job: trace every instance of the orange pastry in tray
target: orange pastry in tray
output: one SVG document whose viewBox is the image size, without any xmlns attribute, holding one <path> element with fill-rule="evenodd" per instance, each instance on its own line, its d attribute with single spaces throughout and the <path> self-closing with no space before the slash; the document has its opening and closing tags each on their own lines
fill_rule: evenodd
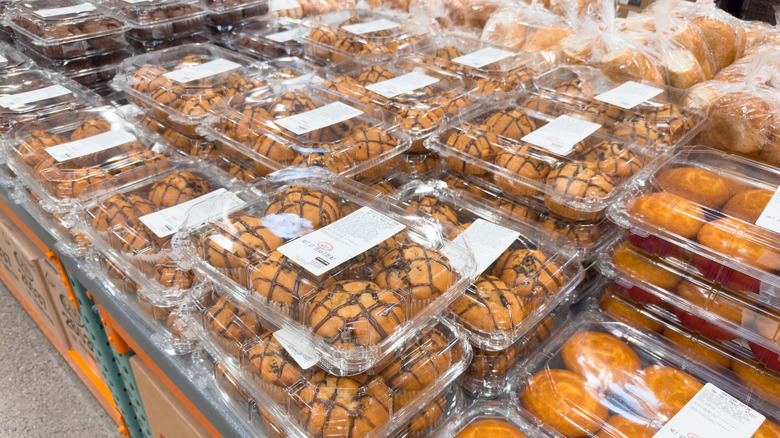
<svg viewBox="0 0 780 438">
<path fill-rule="evenodd" d="M 523 432 L 513 425 L 505 421 L 498 419 L 482 419 L 468 424 L 457 433 L 454 438 L 528 438 L 528 435 Z"/>
<path fill-rule="evenodd" d="M 673 368 L 661 365 L 652 365 L 644 369 L 643 376 L 645 384 L 652 394 L 653 398 L 651 406 L 656 408 L 658 413 L 667 420 L 672 418 L 679 411 L 702 389 L 704 385 L 696 379 L 683 371 Z"/>
<path fill-rule="evenodd" d="M 689 201 L 707 208 L 718 209 L 728 201 L 732 194 L 726 179 L 708 170 L 691 167 L 681 167 L 665 171 L 657 176 L 657 184 L 663 190 L 683 198 Z"/>
<path fill-rule="evenodd" d="M 603 391 L 621 391 L 621 388 L 631 383 L 642 367 L 641 360 L 635 351 L 627 344 L 616 337 L 607 333 L 587 331 L 580 331 L 568 339 L 561 348 L 561 355 L 565 367 L 591 382 L 595 380 L 600 382 Z"/>
<path fill-rule="evenodd" d="M 753 189 L 738 193 L 729 199 L 723 207 L 721 211 L 726 215 L 736 218 L 751 224 L 755 224 L 774 195 L 774 191 L 763 189 Z"/>
<path fill-rule="evenodd" d="M 636 221 L 667 233 L 687 239 L 694 239 L 706 220 L 703 210 L 699 206 L 684 199 L 666 192 L 654 192 L 642 196 L 634 200 L 628 207 L 628 212 L 631 218 Z M 644 236 L 631 232 L 629 237 L 632 244 L 638 248 L 655 255 L 663 257 L 682 254 L 682 248 L 674 244 L 652 234 Z"/>
<path fill-rule="evenodd" d="M 658 261 L 644 256 L 632 247 L 629 242 L 624 242 L 614 249 L 612 257 L 612 262 L 618 272 L 623 276 L 638 284 L 648 284 L 647 288 L 634 286 L 617 285 L 617 290 L 630 298 L 646 304 L 664 305 L 664 300 L 645 290 L 654 286 L 671 292 L 681 280 L 679 276 L 660 265 Z"/>
<path fill-rule="evenodd" d="M 642 424 L 634 422 L 620 415 L 615 415 L 608 418 L 606 426 L 595 436 L 598 438 L 653 438 L 658 431 L 658 429 L 646 424 Z"/>
</svg>

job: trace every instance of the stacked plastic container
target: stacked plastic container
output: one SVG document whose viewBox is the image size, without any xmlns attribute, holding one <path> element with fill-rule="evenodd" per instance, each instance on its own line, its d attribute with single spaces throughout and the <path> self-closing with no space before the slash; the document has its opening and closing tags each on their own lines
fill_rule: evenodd
<svg viewBox="0 0 780 438">
<path fill-rule="evenodd" d="M 232 33 L 255 21 L 269 16 L 269 9 L 268 0 L 201 0 L 202 6 L 207 11 L 206 27 L 212 39 L 224 43 L 228 41 Z"/>
<path fill-rule="evenodd" d="M 97 1 L 92 2 L 77 0 L 54 1 L 50 0 L 36 0 L 28 2 L 17 2 L 6 7 L 4 18 L 7 25 L 12 28 L 17 37 L 15 41 L 18 48 L 43 67 L 57 71 L 82 84 L 95 89 L 104 88 L 115 73 L 117 64 L 132 53 L 126 48 L 126 27 L 118 18 L 109 7 Z"/>
<path fill-rule="evenodd" d="M 253 20 L 230 33 L 228 46 L 247 55 L 262 59 L 273 59 L 283 57 L 303 57 L 303 45 L 300 40 L 303 30 L 298 20 L 294 20 L 283 17 L 279 18 L 271 16 L 263 19 Z"/>
<path fill-rule="evenodd" d="M 205 27 L 207 12 L 199 0 L 165 0 L 161 1 L 143 0 L 106 0 L 106 4 L 111 6 L 115 10 L 127 29 L 127 38 L 130 45 L 140 52 L 146 52 L 164 49 L 183 44 L 205 42 L 206 38 Z"/>
</svg>

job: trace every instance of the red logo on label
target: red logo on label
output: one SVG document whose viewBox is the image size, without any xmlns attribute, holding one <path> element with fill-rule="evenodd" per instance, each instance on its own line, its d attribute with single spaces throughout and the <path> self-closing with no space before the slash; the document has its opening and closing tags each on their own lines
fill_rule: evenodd
<svg viewBox="0 0 780 438">
<path fill-rule="evenodd" d="M 697 434 L 693 433 L 688 433 L 687 436 L 687 438 L 700 438 Z"/>
<path fill-rule="evenodd" d="M 333 249 L 333 245 L 327 242 L 319 242 L 317 245 L 319 248 L 325 251 L 332 251 Z"/>
</svg>

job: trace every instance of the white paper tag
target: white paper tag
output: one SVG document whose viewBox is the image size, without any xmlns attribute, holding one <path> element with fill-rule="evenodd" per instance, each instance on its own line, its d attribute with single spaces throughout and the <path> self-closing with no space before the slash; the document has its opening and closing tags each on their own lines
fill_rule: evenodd
<svg viewBox="0 0 780 438">
<path fill-rule="evenodd" d="M 132 133 L 124 130 L 112 130 L 94 136 L 46 148 L 46 152 L 58 162 L 62 162 L 92 154 L 106 150 L 138 140 Z"/>
<path fill-rule="evenodd" d="M 184 68 L 163 74 L 166 78 L 179 83 L 185 83 L 206 78 L 215 75 L 223 73 L 240 68 L 242 65 L 222 58 L 198 65 Z"/>
<path fill-rule="evenodd" d="M 412 72 L 401 76 L 366 86 L 365 88 L 371 91 L 379 94 L 387 98 L 392 98 L 439 82 L 439 79 L 425 74 L 421 72 Z"/>
<path fill-rule="evenodd" d="M 335 102 L 319 108 L 296 115 L 274 120 L 274 123 L 283 127 L 299 135 L 327 127 L 353 118 L 362 115 L 363 111 L 340 102 Z"/>
<path fill-rule="evenodd" d="M 378 32 L 395 28 L 400 27 L 400 23 L 386 19 L 380 19 L 374 21 L 343 26 L 342 29 L 351 33 L 360 35 L 374 32 Z"/>
<path fill-rule="evenodd" d="M 1 55 L 0 56 L 0 64 L 4 64 L 7 63 L 8 59 Z"/>
<path fill-rule="evenodd" d="M 780 233 L 780 188 L 779 186 L 756 222 L 756 225 L 776 233 Z"/>
<path fill-rule="evenodd" d="M 325 227 L 297 239 L 278 248 L 280 252 L 316 276 L 322 275 L 352 258 L 370 249 L 405 229 L 404 225 L 368 207 L 363 207 L 355 212 Z"/>
<path fill-rule="evenodd" d="M 481 68 L 485 66 L 505 59 L 514 55 L 512 52 L 490 47 L 482 49 L 459 57 L 453 59 L 454 62 L 474 68 Z"/>
<path fill-rule="evenodd" d="M 28 104 L 65 95 L 72 94 L 72 91 L 60 85 L 52 85 L 52 86 L 41 88 L 36 90 L 0 97 L 0 106 L 13 110 L 23 107 Z"/>
<path fill-rule="evenodd" d="M 625 109 L 631 109 L 638 105 L 647 101 L 661 94 L 665 90 L 632 81 L 629 81 L 607 92 L 595 96 L 595 99 L 609 104 L 618 106 Z"/>
<path fill-rule="evenodd" d="M 233 192 L 222 188 L 188 201 L 141 217 L 141 222 L 145 225 L 157 236 L 163 238 L 174 234 L 183 227 L 193 227 L 211 220 L 222 215 L 225 210 L 234 208 L 242 202 Z"/>
<path fill-rule="evenodd" d="M 501 256 L 520 235 L 520 233 L 478 218 L 464 231 L 453 240 L 452 244 L 446 246 L 441 250 L 456 270 L 461 271 L 465 268 L 468 261 L 463 251 L 464 246 L 472 249 L 477 265 L 477 273 L 481 274 L 497 259 Z"/>
<path fill-rule="evenodd" d="M 274 11 L 285 10 L 300 8 L 300 3 L 296 0 L 270 0 L 270 11 Z"/>
<path fill-rule="evenodd" d="M 720 389 L 711 383 L 707 383 L 686 405 L 655 434 L 653 438 L 707 438 L 711 437 L 750 438 L 765 420 L 764 416 Z"/>
<path fill-rule="evenodd" d="M 538 129 L 523 137 L 521 140 L 543 148 L 560 155 L 565 155 L 569 153 L 575 145 L 597 131 L 601 125 L 566 115 L 561 115 L 546 125 Z"/>
<path fill-rule="evenodd" d="M 278 341 L 285 350 L 294 360 L 304 370 L 316 365 L 320 360 L 320 356 L 312 345 L 304 339 L 287 329 L 282 329 L 273 333 L 274 338 Z"/>
<path fill-rule="evenodd" d="M 34 14 L 45 18 L 52 17 L 69 14 L 92 11 L 96 9 L 94 5 L 90 3 L 84 3 L 68 7 L 44 9 L 35 11 Z"/>
<path fill-rule="evenodd" d="M 147 3 L 151 3 L 155 1 L 156 0 L 122 0 L 126 3 L 132 4 Z"/>
<path fill-rule="evenodd" d="M 297 38 L 302 35 L 302 30 L 298 28 L 293 29 L 266 35 L 265 38 L 276 42 L 283 43 L 293 40 Z"/>
</svg>

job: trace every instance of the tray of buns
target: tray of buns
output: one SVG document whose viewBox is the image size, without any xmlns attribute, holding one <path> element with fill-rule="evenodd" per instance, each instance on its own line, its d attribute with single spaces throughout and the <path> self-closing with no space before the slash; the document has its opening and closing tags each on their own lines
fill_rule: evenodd
<svg viewBox="0 0 780 438">
<path fill-rule="evenodd" d="M 555 214 L 572 221 L 598 221 L 604 214 L 608 206 L 635 181 L 644 179 L 657 164 L 662 154 L 651 153 L 637 144 L 609 135 L 605 126 L 589 121 L 584 114 L 573 111 L 555 118 L 514 104 L 500 103 L 495 105 L 485 105 L 475 110 L 456 116 L 426 140 L 425 146 L 441 155 L 451 170 L 489 178 L 501 189 L 514 196 L 540 198 L 548 209 Z"/>
<path fill-rule="evenodd" d="M 246 20 L 264 16 L 269 13 L 268 0 L 201 0 L 202 6 L 206 10 L 208 19 L 212 24 L 220 26 L 234 25 Z"/>
<path fill-rule="evenodd" d="M 157 117 L 180 132 L 195 137 L 197 126 L 216 108 L 223 105 L 235 95 L 266 84 L 260 79 L 262 68 L 255 60 L 209 44 L 189 44 L 128 58 L 117 67 L 117 74 L 112 83 L 114 87 L 125 92 L 129 101 L 142 108 L 152 110 Z"/>
<path fill-rule="evenodd" d="M 207 120 L 201 128 L 202 132 L 227 154 L 245 157 L 255 162 L 257 171 L 263 175 L 287 167 L 325 169 L 336 174 L 352 177 L 374 177 L 386 175 L 398 167 L 400 160 L 399 155 L 411 147 L 411 140 L 401 128 L 398 117 L 391 113 L 359 101 L 346 101 L 305 83 L 315 77 L 313 73 L 273 83 L 269 80 L 270 87 L 260 88 L 238 96 L 237 102 Z M 276 69 L 277 75 L 293 76 L 289 69 Z M 304 80 L 296 85 L 295 80 Z"/>
<path fill-rule="evenodd" d="M 636 82 L 616 82 L 604 74 L 597 68 L 582 66 L 562 66 L 538 74 L 534 79 L 536 90 L 526 97 L 524 105 L 538 111 L 557 116 L 571 109 L 582 111 L 592 120 L 611 127 L 613 136 L 629 139 L 637 139 L 642 145 L 662 150 L 689 143 L 705 125 L 705 118 L 698 109 L 688 106 L 686 91 L 652 83 Z"/>
<path fill-rule="evenodd" d="M 4 17 L 9 26 L 13 29 L 18 38 L 25 40 L 39 51 L 53 58 L 67 58 L 119 48 L 125 44 L 126 26 L 115 17 L 111 8 L 100 2 L 85 2 L 81 0 L 32 0 L 23 2 L 16 2 L 6 7 Z"/>
<path fill-rule="evenodd" d="M 407 212 L 404 205 L 363 185 L 319 169 L 285 169 L 253 186 L 253 190 L 261 194 L 254 199 L 224 211 L 220 218 L 177 236 L 174 243 L 194 268 L 215 281 L 236 301 L 282 329 L 308 351 L 316 353 L 319 365 L 334 374 L 347 375 L 361 373 L 389 360 L 423 328 L 428 326 L 432 316 L 444 314 L 449 304 L 461 296 L 475 277 L 472 252 L 466 243 L 448 239 L 455 226 L 440 223 L 427 216 Z"/>
<path fill-rule="evenodd" d="M 475 106 L 472 93 L 459 75 L 442 70 L 400 59 L 378 56 L 346 61 L 330 67 L 327 81 L 321 87 L 335 94 L 358 100 L 383 108 L 400 116 L 403 129 L 414 139 L 410 152 L 419 153 L 426 152 L 422 141 L 439 127 L 458 114 L 468 110 Z"/>
<path fill-rule="evenodd" d="M 395 54 L 402 50 L 406 50 L 408 45 L 424 36 L 425 28 L 410 20 L 361 9 L 345 9 L 318 15 L 302 21 L 303 32 L 302 41 L 305 55 L 321 64 L 337 63 L 358 56 L 373 54 Z"/>
<path fill-rule="evenodd" d="M 467 35 L 451 34 L 430 36 L 412 44 L 408 50 L 421 63 L 462 76 L 468 80 L 467 87 L 476 89 L 475 94 L 493 98 L 499 95 L 532 87 L 532 77 L 543 68 L 543 59 L 537 54 L 492 44 Z"/>
<path fill-rule="evenodd" d="M 150 110 L 142 111 L 138 118 L 144 127 L 158 134 L 170 145 L 179 151 L 187 155 L 204 159 L 217 157 L 222 155 L 214 143 L 206 140 L 200 136 L 193 137 L 180 132 L 163 121 L 159 119 L 153 111 Z"/>
<path fill-rule="evenodd" d="M 394 362 L 369 374 L 346 376 L 333 375 L 311 363 L 277 331 L 265 324 L 262 318 L 224 296 L 218 296 L 216 303 L 201 310 L 202 323 L 196 332 L 207 357 L 216 359 L 223 367 L 214 369 L 217 382 L 231 381 L 232 385 L 224 385 L 230 398 L 251 408 L 253 402 L 260 409 L 261 425 L 267 433 L 283 436 L 317 437 L 321 436 L 344 437 L 407 437 L 426 436 L 444 420 L 462 408 L 464 397 L 455 383 L 471 357 L 471 350 L 454 325 L 445 320 L 434 318 L 432 326 L 419 332 L 415 340 L 397 354 Z"/>
<path fill-rule="evenodd" d="M 128 35 L 133 38 L 146 41 L 167 39 L 184 34 L 202 30 L 205 24 L 206 13 L 200 4 L 198 0 L 108 0 L 107 2 L 115 9 L 128 28 Z"/>
<path fill-rule="evenodd" d="M 457 228 L 450 237 L 453 241 L 459 236 L 469 243 L 481 240 L 494 251 L 476 250 L 476 244 L 471 245 L 482 271 L 476 281 L 467 288 L 465 294 L 449 305 L 451 318 L 463 328 L 470 343 L 475 347 L 492 351 L 500 351 L 535 336 L 535 329 L 567 299 L 582 279 L 582 270 L 579 258 L 575 252 L 560 246 L 529 224 L 513 222 L 498 209 L 470 195 L 451 189 L 440 181 L 413 181 L 397 189 L 392 196 L 405 204 L 408 211 L 429 216 L 434 220 Z M 484 222 L 500 227 L 485 234 L 480 230 Z M 506 233 L 506 239 L 492 239 L 500 233 Z M 471 232 L 467 231 L 474 225 L 478 226 Z"/>
<path fill-rule="evenodd" d="M 526 438 L 530 437 L 549 438 L 553 435 L 547 434 L 540 425 L 536 423 L 532 417 L 515 403 L 509 400 L 494 401 L 486 400 L 477 400 L 449 419 L 433 432 L 432 436 L 444 438 L 482 438 L 487 437 Z"/>
<path fill-rule="evenodd" d="M 722 431 L 723 436 L 738 429 L 743 436 L 776 436 L 780 431 L 777 405 L 756 395 L 721 367 L 701 362 L 671 346 L 658 336 L 612 319 L 602 313 L 584 312 L 559 331 L 538 354 L 526 362 L 517 374 L 510 392 L 514 400 L 554 436 L 579 437 L 614 436 L 653 436 L 661 430 L 669 436 L 681 428 L 690 436 L 701 436 L 705 421 L 694 418 L 725 418 L 732 406 L 750 413 L 752 421 L 711 429 Z M 710 404 L 706 400 L 718 400 Z"/>
<path fill-rule="evenodd" d="M 254 20 L 233 31 L 230 37 L 230 43 L 233 48 L 249 56 L 271 59 L 288 56 L 302 57 L 303 53 L 303 45 L 300 40 L 303 32 L 299 22 L 284 18 L 271 17 L 258 20 Z"/>
<path fill-rule="evenodd" d="M 671 309 L 686 327 L 712 339 L 745 342 L 759 360 L 768 366 L 780 371 L 780 312 L 768 304 L 756 294 L 728 289 L 708 281 L 700 275 L 692 273 L 688 262 L 679 256 L 656 257 L 643 252 L 618 236 L 605 250 L 597 266 L 602 273 L 613 280 L 617 291 L 630 298 L 645 304 L 650 304 Z"/>
</svg>

